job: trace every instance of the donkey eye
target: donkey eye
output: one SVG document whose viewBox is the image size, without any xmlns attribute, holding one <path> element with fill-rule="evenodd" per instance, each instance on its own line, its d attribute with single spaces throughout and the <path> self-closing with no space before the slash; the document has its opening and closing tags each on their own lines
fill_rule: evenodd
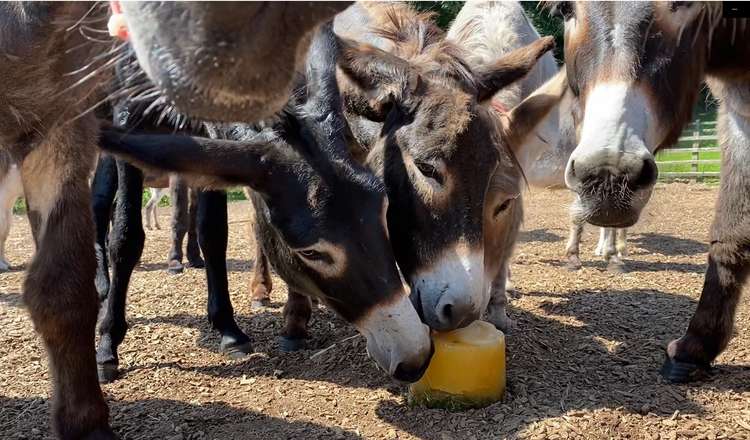
<svg viewBox="0 0 750 440">
<path fill-rule="evenodd" d="M 424 162 L 415 162 L 415 164 L 418 169 L 425 177 L 433 179 L 441 185 L 445 184 L 444 183 L 444 179 L 443 177 L 436 167 L 431 164 Z"/>
<path fill-rule="evenodd" d="M 503 202 L 503 203 L 499 205 L 495 208 L 493 213 L 493 217 L 497 217 L 500 214 L 506 211 L 509 207 L 513 199 L 508 199 Z"/>
<path fill-rule="evenodd" d="M 298 250 L 298 254 L 302 257 L 308 260 L 315 261 L 325 261 L 331 259 L 326 254 L 312 249 Z"/>
</svg>

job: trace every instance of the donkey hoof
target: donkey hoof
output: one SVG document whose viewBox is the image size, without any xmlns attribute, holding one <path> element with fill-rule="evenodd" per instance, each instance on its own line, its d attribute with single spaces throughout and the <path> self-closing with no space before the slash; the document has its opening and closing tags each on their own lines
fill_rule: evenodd
<svg viewBox="0 0 750 440">
<path fill-rule="evenodd" d="M 294 338 L 283 336 L 279 337 L 279 346 L 281 351 L 286 352 L 293 352 L 301 350 L 306 348 L 307 346 L 306 342 L 304 338 Z"/>
<path fill-rule="evenodd" d="M 577 257 L 570 257 L 567 262 L 565 266 L 565 268 L 569 271 L 577 271 L 581 269 L 582 268 L 582 264 L 579 258 Z"/>
<path fill-rule="evenodd" d="M 104 363 L 102 364 L 97 364 L 97 370 L 99 383 L 104 384 L 111 383 L 115 381 L 119 376 L 118 363 Z"/>
<path fill-rule="evenodd" d="M 118 440 L 121 438 L 115 434 L 108 426 L 104 428 L 99 428 L 91 432 L 83 437 L 83 440 Z"/>
<path fill-rule="evenodd" d="M 232 337 L 224 336 L 220 344 L 220 352 L 232 359 L 240 359 L 254 352 L 252 344 L 249 340 L 238 340 Z"/>
<path fill-rule="evenodd" d="M 515 320 L 512 319 L 504 312 L 498 313 L 491 314 L 487 317 L 487 321 L 495 326 L 499 330 L 507 335 L 511 334 L 513 330 L 517 328 L 517 324 Z"/>
<path fill-rule="evenodd" d="M 271 303 L 270 298 L 265 297 L 265 298 L 253 300 L 251 302 L 251 309 L 256 309 L 268 307 L 272 304 Z"/>
<path fill-rule="evenodd" d="M 610 272 L 615 273 L 622 274 L 626 272 L 624 263 L 620 262 L 610 262 L 607 266 L 607 271 Z"/>
<path fill-rule="evenodd" d="M 179 261 L 175 260 L 170 260 L 168 263 L 167 273 L 172 274 L 179 274 L 183 272 L 184 268 L 183 264 Z"/>
<path fill-rule="evenodd" d="M 705 379 L 709 374 L 711 370 L 710 366 L 702 365 L 690 362 L 677 361 L 668 355 L 665 356 L 665 361 L 660 371 L 661 375 L 668 381 L 672 383 L 686 383 Z"/>
<path fill-rule="evenodd" d="M 201 268 L 205 268 L 205 263 L 203 259 L 199 257 L 197 258 L 188 258 L 188 263 L 187 261 L 186 267 L 191 268 L 196 268 L 200 269 Z"/>
</svg>

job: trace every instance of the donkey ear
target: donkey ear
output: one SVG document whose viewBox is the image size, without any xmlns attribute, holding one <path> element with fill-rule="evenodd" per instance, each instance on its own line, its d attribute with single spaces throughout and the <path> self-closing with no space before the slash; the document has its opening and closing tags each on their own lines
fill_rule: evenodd
<svg viewBox="0 0 750 440">
<path fill-rule="evenodd" d="M 500 119 L 505 140 L 514 154 L 518 155 L 522 153 L 521 149 L 526 139 L 545 118 L 554 107 L 558 105 L 568 90 L 566 71 L 564 67 L 552 78 L 516 106 L 506 115 L 501 115 Z"/>
<path fill-rule="evenodd" d="M 475 69 L 478 86 L 478 101 L 481 102 L 491 98 L 497 91 L 522 78 L 530 72 L 536 64 L 539 58 L 543 56 L 546 52 L 554 48 L 555 45 L 553 37 L 543 37 L 526 46 L 514 50 L 506 54 L 494 63 Z"/>
<path fill-rule="evenodd" d="M 411 96 L 418 88 L 421 80 L 417 72 L 403 59 L 368 44 L 362 44 L 343 38 L 339 37 L 339 45 L 340 51 L 338 59 L 341 75 L 339 75 L 342 93 L 347 110 L 371 120 L 382 123 L 393 105 L 408 105 Z"/>
<path fill-rule="evenodd" d="M 278 149 L 271 143 L 259 144 L 182 135 L 164 134 L 127 134 L 111 129 L 102 129 L 99 144 L 102 149 L 130 161 L 140 167 L 183 174 L 192 185 L 210 188 L 221 188 L 234 185 L 246 185 L 261 193 L 266 194 L 270 191 L 272 169 L 275 163 L 280 162 L 273 157 Z"/>
</svg>

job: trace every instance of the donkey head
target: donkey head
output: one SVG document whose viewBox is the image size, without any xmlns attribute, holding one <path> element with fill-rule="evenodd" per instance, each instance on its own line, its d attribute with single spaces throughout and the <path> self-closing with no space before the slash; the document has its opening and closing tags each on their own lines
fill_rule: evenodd
<svg viewBox="0 0 750 440">
<path fill-rule="evenodd" d="M 412 288 L 411 297 L 424 321 L 433 329 L 446 330 L 466 325 L 479 317 L 489 299 L 483 230 L 487 213 L 494 219 L 502 217 L 518 196 L 518 192 L 500 197 L 485 197 L 490 181 L 500 161 L 510 162 L 510 155 L 501 154 L 531 126 L 547 112 L 526 106 L 499 125 L 496 117 L 479 105 L 502 87 L 524 76 L 542 54 L 552 47 L 552 40 L 545 39 L 510 54 L 489 65 L 473 70 L 468 67 L 459 48 L 444 39 L 444 35 L 429 19 L 406 8 L 386 6 L 375 32 L 391 42 L 393 47 L 388 51 L 343 39 L 339 63 L 345 103 L 349 112 L 383 124 L 379 137 L 367 158 L 367 164 L 383 177 L 389 197 L 388 226 L 399 266 Z M 521 131 L 511 129 L 518 120 Z"/>
<path fill-rule="evenodd" d="M 147 166 L 183 173 L 198 186 L 248 185 L 262 197 L 262 213 L 277 235 L 283 267 L 277 267 L 292 287 L 317 296 L 366 335 L 368 351 L 380 366 L 397 379 L 411 381 L 418 379 L 428 364 L 432 349 L 427 327 L 422 324 L 403 287 L 388 236 L 385 219 L 388 204 L 385 191 L 379 179 L 349 158 L 344 137 L 345 127 L 335 76 L 335 40 L 329 26 L 324 26 L 311 48 L 310 57 L 319 61 L 308 65 L 307 90 L 300 90 L 295 99 L 278 118 L 260 131 L 240 124 L 214 130 L 230 140 L 168 135 L 128 135 L 107 131 L 103 132 L 103 147 Z"/>
<path fill-rule="evenodd" d="M 555 5 L 565 18 L 565 57 L 570 87 L 579 100 L 582 112 L 579 142 L 568 162 L 565 176 L 566 184 L 580 196 L 581 219 L 600 226 L 627 227 L 636 222 L 652 191 L 657 175 L 653 153 L 662 146 L 671 144 L 677 139 L 685 122 L 689 119 L 705 66 L 709 24 L 716 21 L 716 8 L 700 2 L 584 2 L 574 3 L 563 2 Z"/>
<path fill-rule="evenodd" d="M 303 65 L 313 28 L 345 8 L 350 2 L 260 2 L 254 3 L 226 2 L 122 2 L 122 9 L 127 21 L 131 42 L 144 69 L 152 80 L 178 108 L 193 116 L 212 120 L 231 121 L 254 121 L 270 115 L 283 107 L 287 101 L 293 85 L 295 68 Z"/>
</svg>

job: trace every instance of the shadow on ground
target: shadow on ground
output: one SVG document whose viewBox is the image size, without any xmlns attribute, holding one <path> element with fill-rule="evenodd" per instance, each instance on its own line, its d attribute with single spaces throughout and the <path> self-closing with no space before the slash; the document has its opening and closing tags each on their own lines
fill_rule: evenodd
<svg viewBox="0 0 750 440">
<path fill-rule="evenodd" d="M 535 229 L 533 230 L 525 230 L 520 232 L 518 240 L 520 242 L 555 242 L 562 241 L 564 238 L 546 229 Z"/>
<path fill-rule="evenodd" d="M 650 253 L 656 253 L 671 256 L 704 254 L 708 252 L 708 246 L 706 243 L 690 239 L 663 234 L 653 233 L 643 233 L 629 237 L 629 241 Z"/>
<path fill-rule="evenodd" d="M 127 376 L 140 370 L 168 368 L 183 371 L 190 371 L 217 377 L 276 376 L 282 370 L 285 378 L 324 381 L 342 385 L 369 388 L 392 388 L 394 384 L 388 376 L 378 370 L 374 362 L 367 357 L 364 337 L 350 338 L 357 334 L 355 328 L 324 307 L 315 308 L 309 327 L 310 338 L 305 349 L 293 353 L 282 352 L 279 348 L 278 339 L 282 332 L 283 320 L 281 304 L 274 304 L 250 315 L 234 314 L 239 327 L 250 337 L 255 352 L 244 358 L 230 362 L 222 362 L 206 365 L 197 365 L 170 359 L 167 353 L 158 361 L 140 363 L 131 366 L 121 365 L 119 380 L 129 380 Z M 195 351 L 205 350 L 219 354 L 220 335 L 211 326 L 206 317 L 186 314 L 127 319 L 131 332 L 142 326 L 168 325 L 199 330 Z M 121 357 L 127 351 L 137 349 L 138 343 L 137 335 L 128 334 L 120 348 Z M 313 361 L 310 357 L 333 344 L 337 345 Z"/>
<path fill-rule="evenodd" d="M 676 262 L 655 262 L 629 259 L 628 257 L 623 257 L 624 269 L 625 273 L 646 272 L 656 272 L 671 271 L 704 274 L 706 270 L 706 264 L 700 264 Z M 582 268 L 588 268 L 597 269 L 601 271 L 606 271 L 608 266 L 607 262 L 598 257 L 593 257 L 593 259 L 581 259 Z M 556 267 L 565 267 L 567 262 L 562 260 L 548 259 L 543 259 L 539 262 Z"/>
<path fill-rule="evenodd" d="M 658 373 L 663 359 L 666 341 L 681 335 L 696 303 L 689 298 L 651 290 L 598 291 L 574 291 L 562 293 L 532 292 L 523 295 L 543 297 L 540 307 L 551 316 L 545 317 L 513 308 L 510 315 L 518 321 L 518 329 L 508 336 L 508 394 L 505 401 L 484 409 L 455 413 L 437 409 L 411 408 L 392 401 L 381 401 L 377 413 L 380 418 L 416 436 L 424 438 L 440 438 L 441 432 L 449 434 L 449 438 L 501 438 L 514 435 L 534 422 L 563 415 L 576 410 L 616 409 L 641 414 L 652 412 L 667 418 L 677 410 L 682 414 L 703 415 L 703 407 L 689 397 L 691 388 L 698 387 L 745 392 L 750 391 L 750 366 L 719 366 L 717 374 L 705 381 L 689 385 L 665 384 Z"/>
<path fill-rule="evenodd" d="M 286 420 L 216 402 L 194 405 L 178 401 L 163 399 L 144 399 L 136 401 L 110 401 L 110 417 L 113 428 L 123 440 L 184 438 L 197 439 L 287 439 L 291 438 L 306 439 L 328 438 L 357 439 L 363 438 L 353 432 L 338 428 L 331 428 L 310 422 Z M 0 396 L 0 430 L 5 438 L 24 438 L 37 439 L 51 435 L 49 431 L 49 400 L 40 398 L 12 398 Z"/>
<path fill-rule="evenodd" d="M 251 270 L 254 264 L 252 260 L 237 259 L 227 258 L 227 272 L 246 272 Z M 164 271 L 166 274 L 167 266 L 166 256 L 163 262 L 155 263 L 142 262 L 135 266 L 134 272 Z M 186 264 L 187 260 L 183 258 L 183 263 Z"/>
</svg>

